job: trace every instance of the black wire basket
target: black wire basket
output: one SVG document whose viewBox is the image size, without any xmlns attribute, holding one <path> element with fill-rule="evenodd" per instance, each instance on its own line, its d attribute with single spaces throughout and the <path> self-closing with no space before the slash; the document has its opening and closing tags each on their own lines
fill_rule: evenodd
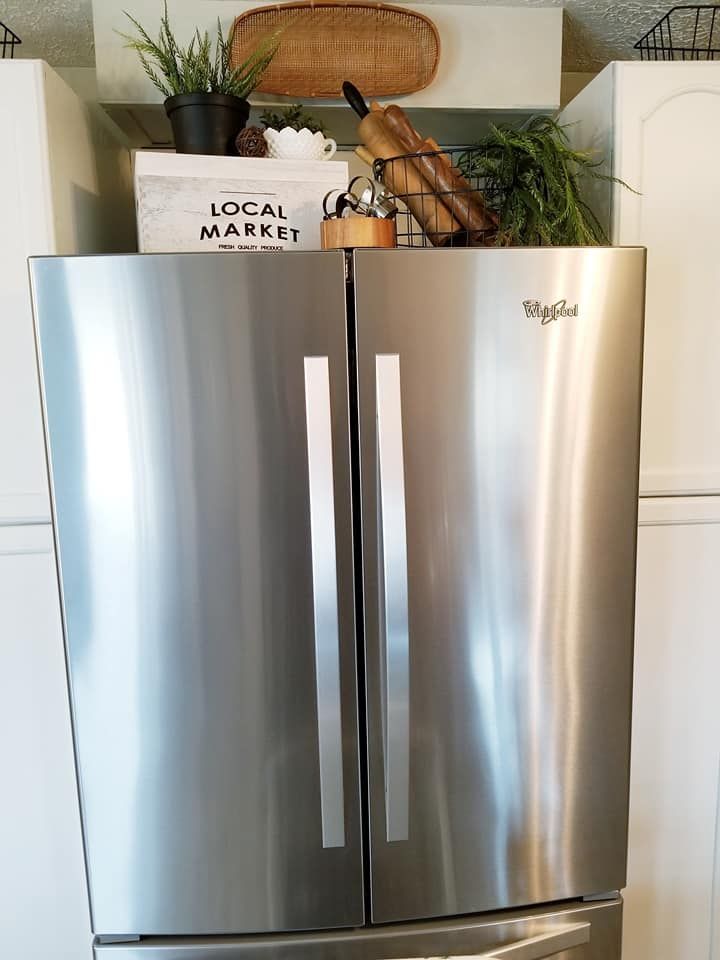
<svg viewBox="0 0 720 960">
<path fill-rule="evenodd" d="M 640 50 L 642 60 L 668 61 L 679 60 L 715 60 L 720 53 L 720 19 L 717 15 L 720 8 L 715 5 L 682 5 L 673 7 L 658 23 L 635 44 L 635 49 Z"/>
<path fill-rule="evenodd" d="M 374 161 L 373 174 L 399 201 L 397 219 L 397 242 L 400 247 L 455 246 L 486 246 L 495 244 L 498 220 L 496 213 L 502 198 L 500 191 L 481 176 L 473 175 L 472 170 L 477 168 L 475 161 L 482 152 L 480 147 L 459 147 L 420 152 Z"/>
<path fill-rule="evenodd" d="M 18 36 L 4 24 L 0 21 L 0 59 L 13 58 L 15 46 L 19 45 L 22 42 Z"/>
</svg>

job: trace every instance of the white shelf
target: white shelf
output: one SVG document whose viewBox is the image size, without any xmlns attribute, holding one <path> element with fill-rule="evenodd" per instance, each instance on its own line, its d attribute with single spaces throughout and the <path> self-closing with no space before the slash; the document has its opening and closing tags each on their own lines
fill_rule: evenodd
<svg viewBox="0 0 720 960">
<path fill-rule="evenodd" d="M 431 136 L 444 146 L 473 144 L 488 130 L 491 123 L 503 123 L 520 124 L 533 113 L 550 112 L 545 109 L 508 111 L 458 109 L 441 111 L 433 108 L 408 108 L 407 112 L 415 127 L 426 136 Z M 106 109 L 115 122 L 137 147 L 173 148 L 171 127 L 161 104 L 138 106 L 106 104 Z M 344 102 L 332 104 L 302 100 L 313 115 L 326 125 L 329 136 L 333 137 L 341 148 L 351 149 L 358 143 L 357 128 L 358 118 Z M 259 117 L 269 104 L 253 105 L 249 123 L 259 124 Z"/>
</svg>

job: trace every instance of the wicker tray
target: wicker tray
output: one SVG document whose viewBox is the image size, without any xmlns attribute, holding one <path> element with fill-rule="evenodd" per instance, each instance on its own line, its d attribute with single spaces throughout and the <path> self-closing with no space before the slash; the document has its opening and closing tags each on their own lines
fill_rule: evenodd
<svg viewBox="0 0 720 960">
<path fill-rule="evenodd" d="M 231 57 L 232 65 L 244 62 L 262 38 L 282 27 L 283 33 L 278 51 L 257 90 L 262 92 L 304 98 L 341 97 L 342 82 L 349 79 L 368 97 L 392 96 L 414 92 L 427 86 L 436 74 L 441 43 L 437 29 L 429 18 L 406 9 L 375 3 L 322 0 L 315 3 L 299 2 L 255 8 L 235 19 Z"/>
</svg>

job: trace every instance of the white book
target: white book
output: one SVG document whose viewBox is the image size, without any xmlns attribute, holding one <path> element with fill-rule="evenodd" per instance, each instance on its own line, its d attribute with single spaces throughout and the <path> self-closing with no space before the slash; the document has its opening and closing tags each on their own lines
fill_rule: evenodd
<svg viewBox="0 0 720 960">
<path fill-rule="evenodd" d="M 323 199 L 329 191 L 347 189 L 349 172 L 345 161 L 296 161 L 138 151 L 135 155 L 134 177 L 139 251 L 144 252 L 320 250 L 320 223 L 323 217 Z"/>
</svg>

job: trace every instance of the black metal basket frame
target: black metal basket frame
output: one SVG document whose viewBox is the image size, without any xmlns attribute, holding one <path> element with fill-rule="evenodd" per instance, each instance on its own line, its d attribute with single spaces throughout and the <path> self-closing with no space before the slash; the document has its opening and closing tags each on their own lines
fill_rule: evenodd
<svg viewBox="0 0 720 960">
<path fill-rule="evenodd" d="M 14 58 L 14 47 L 22 43 L 21 39 L 8 27 L 0 21 L 0 59 Z"/>
<path fill-rule="evenodd" d="M 374 161 L 373 177 L 392 192 L 400 203 L 396 219 L 397 235 L 397 246 L 404 247 L 452 246 L 485 246 L 494 242 L 488 231 L 470 231 L 463 229 L 448 231 L 434 231 L 432 238 L 410 209 L 414 202 L 427 214 L 432 214 L 439 205 L 443 205 L 453 218 L 457 218 L 456 210 L 458 201 L 471 195 L 479 199 L 489 210 L 493 210 L 499 198 L 498 191 L 491 188 L 484 177 L 464 174 L 465 186 L 443 189 L 437 181 L 421 175 L 427 189 L 422 192 L 413 192 L 408 188 L 407 173 L 409 167 L 414 173 L 418 173 L 417 165 L 419 158 L 444 159 L 453 168 L 465 167 L 467 158 L 483 151 L 476 145 L 469 145 L 414 152 Z"/>
<path fill-rule="evenodd" d="M 716 24 L 720 33 L 720 19 L 717 15 L 720 7 L 714 4 L 701 5 L 675 5 L 633 46 L 640 51 L 642 60 L 668 61 L 681 60 L 716 60 L 716 55 L 720 57 L 720 35 L 716 40 L 714 34 Z M 673 40 L 673 18 L 679 11 L 688 12 L 693 31 L 692 39 L 689 45 Z M 698 36 L 705 34 L 707 28 L 707 43 L 699 47 Z M 693 24 L 692 13 L 695 15 Z"/>
</svg>

